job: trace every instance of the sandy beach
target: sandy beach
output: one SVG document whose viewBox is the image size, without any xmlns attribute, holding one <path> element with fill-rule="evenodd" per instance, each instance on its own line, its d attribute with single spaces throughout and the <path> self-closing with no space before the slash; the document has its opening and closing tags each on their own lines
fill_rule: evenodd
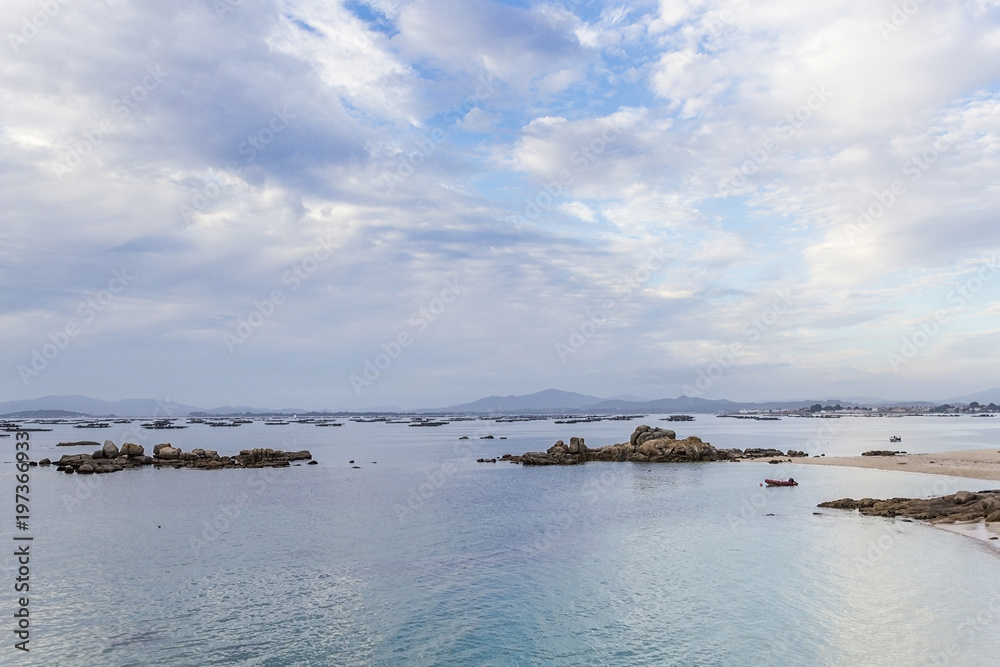
<svg viewBox="0 0 1000 667">
<path fill-rule="evenodd" d="M 793 462 L 814 465 L 844 466 L 891 471 L 903 471 L 953 476 L 966 478 L 1000 480 L 1000 450 L 992 449 L 962 450 L 942 453 L 912 454 L 889 456 L 816 457 L 793 459 Z M 987 542 L 992 547 L 1000 549 L 1000 523 L 974 523 L 935 524 L 936 527 Z"/>
<path fill-rule="evenodd" d="M 1000 480 L 1000 449 L 982 449 L 980 450 L 964 450 L 941 453 L 921 454 L 906 454 L 882 457 L 874 456 L 826 457 L 793 458 L 794 463 L 855 467 L 891 471 L 901 471 L 945 475 L 968 478 Z"/>
</svg>

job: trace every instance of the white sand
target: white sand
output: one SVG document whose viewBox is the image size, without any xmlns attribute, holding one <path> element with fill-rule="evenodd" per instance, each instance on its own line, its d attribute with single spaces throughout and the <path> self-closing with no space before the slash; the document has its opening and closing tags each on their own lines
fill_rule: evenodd
<svg viewBox="0 0 1000 667">
<path fill-rule="evenodd" d="M 892 470 L 954 476 L 968 478 L 1000 480 L 1000 450 L 990 449 L 966 450 L 929 454 L 908 454 L 884 457 L 871 456 L 794 458 L 791 462 L 813 465 L 822 465 L 843 466 L 883 470 Z"/>
</svg>

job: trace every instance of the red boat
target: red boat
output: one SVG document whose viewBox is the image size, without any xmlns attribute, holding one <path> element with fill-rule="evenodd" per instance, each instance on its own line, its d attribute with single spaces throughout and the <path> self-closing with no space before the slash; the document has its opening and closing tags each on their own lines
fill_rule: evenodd
<svg viewBox="0 0 1000 667">
<path fill-rule="evenodd" d="M 787 480 L 781 480 L 765 479 L 765 483 L 769 486 L 796 486 L 799 484 L 792 477 Z"/>
</svg>

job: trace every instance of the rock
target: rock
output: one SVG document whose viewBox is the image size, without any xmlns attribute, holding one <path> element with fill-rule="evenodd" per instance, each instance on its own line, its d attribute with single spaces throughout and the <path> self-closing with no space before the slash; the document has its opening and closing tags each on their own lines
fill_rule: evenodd
<svg viewBox="0 0 1000 667">
<path fill-rule="evenodd" d="M 817 505 L 818 507 L 825 508 L 843 509 L 852 510 L 858 509 L 858 501 L 850 498 L 846 498 L 838 500 L 824 502 Z"/>
<path fill-rule="evenodd" d="M 80 441 L 60 442 L 55 446 L 62 447 L 72 447 L 77 446 L 96 447 L 100 447 L 102 444 L 96 441 Z"/>
<path fill-rule="evenodd" d="M 748 448 L 743 452 L 743 456 L 747 458 L 767 458 L 782 457 L 786 455 L 783 452 L 779 450 L 771 448 Z"/>
<path fill-rule="evenodd" d="M 980 499 L 978 495 L 974 493 L 963 491 L 959 491 L 953 495 L 953 502 L 957 505 L 963 505 L 972 501 Z"/>
<path fill-rule="evenodd" d="M 561 439 L 545 452 L 528 452 L 520 456 L 504 455 L 503 459 L 527 465 L 570 465 L 593 461 L 626 461 L 646 463 L 733 460 L 744 455 L 741 450 L 726 450 L 721 452 L 694 435 L 678 442 L 675 431 L 642 425 L 635 429 L 628 443 L 615 444 L 595 449 L 588 448 L 583 438 L 572 437 L 568 446 Z"/>
<path fill-rule="evenodd" d="M 310 461 L 309 461 L 307 465 L 318 465 L 318 461 L 312 460 Z"/>
<path fill-rule="evenodd" d="M 157 445 L 154 449 L 154 456 L 164 460 L 177 460 L 181 458 L 181 450 L 168 445 L 160 446 L 162 445 Z"/>
<path fill-rule="evenodd" d="M 154 446 L 153 451 L 153 456 L 158 456 L 160 451 L 164 448 L 171 447 L 170 443 L 161 443 Z"/>
<path fill-rule="evenodd" d="M 144 455 L 144 449 L 142 445 L 125 442 L 122 446 L 119 452 L 121 456 L 130 457 L 139 457 Z"/>
<path fill-rule="evenodd" d="M 872 456 L 883 457 L 894 456 L 905 452 L 886 450 L 872 450 L 870 451 L 864 452 L 860 455 L 865 456 Z"/>
<path fill-rule="evenodd" d="M 47 466 L 51 465 L 51 461 L 47 458 L 44 458 L 38 462 L 38 465 L 43 466 Z"/>
<path fill-rule="evenodd" d="M 786 455 L 791 458 L 797 458 L 808 457 L 807 453 L 803 451 L 789 449 Z"/>
<path fill-rule="evenodd" d="M 556 459 L 552 457 L 546 452 L 527 452 L 519 457 L 521 463 L 525 465 L 555 465 L 559 463 Z"/>
<path fill-rule="evenodd" d="M 649 440 L 658 440 L 663 439 L 672 440 L 676 440 L 676 434 L 674 430 L 657 428 L 645 426 L 645 430 L 639 432 L 640 426 L 634 431 L 630 440 L 630 444 L 638 446 Z"/>
<path fill-rule="evenodd" d="M 930 521 L 935 523 L 974 522 L 986 519 L 1000 520 L 1000 510 L 988 511 L 986 507 L 992 507 L 994 501 L 1000 503 L 1000 491 L 989 495 L 961 491 L 956 494 L 927 499 L 893 498 L 884 500 L 865 498 L 858 501 L 843 499 L 820 504 L 819 507 L 828 507 L 840 509 L 857 509 L 861 514 L 890 517 L 902 517 Z"/>
<path fill-rule="evenodd" d="M 77 469 L 78 474 L 89 474 L 94 473 L 95 469 L 94 466 L 89 463 L 81 464 Z"/>
<path fill-rule="evenodd" d="M 996 510 L 998 511 L 994 511 L 985 517 L 985 521 L 991 523 L 996 522 L 1000 522 L 1000 510 Z"/>
<path fill-rule="evenodd" d="M 103 452 L 103 458 L 110 459 L 117 458 L 119 454 L 119 450 L 117 446 L 110 440 L 105 440 L 102 450 Z"/>
</svg>

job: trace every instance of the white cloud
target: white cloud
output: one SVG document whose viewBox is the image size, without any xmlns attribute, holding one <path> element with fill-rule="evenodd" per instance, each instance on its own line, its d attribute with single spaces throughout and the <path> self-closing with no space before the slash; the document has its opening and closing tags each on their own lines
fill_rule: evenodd
<svg viewBox="0 0 1000 667">
<path fill-rule="evenodd" d="M 1000 43 L 996 2 L 926 4 L 888 31 L 893 5 L 850 0 L 815 5 L 779 0 L 720 0 L 514 6 L 488 0 L 372 1 L 364 8 L 315 0 L 245 3 L 219 17 L 208 2 L 69 4 L 44 30 L 0 61 L 0 272 L 3 282 L 3 398 L 50 393 L 157 393 L 190 403 L 274 403 L 250 391 L 254 367 L 267 368 L 285 405 L 309 399 L 308 407 L 451 403 L 486 394 L 556 386 L 599 394 L 676 395 L 703 361 L 729 342 L 787 286 L 794 286 L 794 306 L 712 390 L 730 399 L 812 393 L 811 386 L 911 398 L 916 390 L 956 395 L 989 383 L 996 370 L 979 361 L 995 337 L 996 281 L 988 284 L 926 353 L 897 374 L 886 369 L 885 356 L 912 327 L 948 304 L 949 291 L 1000 247 L 995 218 L 1000 190 Z M 347 378 L 456 275 L 471 288 L 365 396 L 355 395 Z M 15 369 L 122 266 L 141 277 L 29 386 Z M 553 351 L 572 326 L 610 298 L 620 306 L 606 326 L 565 364 Z M 289 300 L 232 355 L 222 335 L 276 288 Z M 331 239 L 331 257 L 297 283 L 282 278 L 311 254 L 317 238 Z M 627 291 L 650 248 L 664 248 L 671 259 Z M 11 27 L 36 4 L 5 3 L 0 24 Z M 144 386 L 117 369 L 142 366 L 155 381 Z M 859 211 L 877 211 L 885 209 L 859 227 Z M 883 203 L 895 180 L 906 189 Z M 153 87 L 149 68 L 166 73 Z"/>
</svg>

